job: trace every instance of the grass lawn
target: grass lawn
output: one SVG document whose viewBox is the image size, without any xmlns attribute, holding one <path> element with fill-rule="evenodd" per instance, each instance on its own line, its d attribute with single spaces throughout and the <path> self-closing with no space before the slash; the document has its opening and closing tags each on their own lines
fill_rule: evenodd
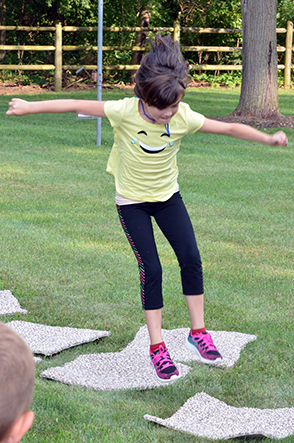
<svg viewBox="0 0 294 443">
<path fill-rule="evenodd" d="M 0 99 L 1 116 L 0 163 L 0 229 L 1 237 L 0 290 L 10 289 L 29 314 L 2 317 L 3 322 L 19 319 L 42 324 L 111 330 L 110 337 L 65 351 L 37 365 L 35 392 L 32 408 L 36 415 L 33 427 L 23 441 L 32 443 L 55 442 L 79 443 L 104 442 L 202 442 L 209 441 L 147 422 L 142 415 L 149 414 L 164 418 L 171 416 L 190 397 L 202 391 L 232 406 L 266 408 L 294 407 L 293 361 L 294 323 L 293 283 L 294 277 L 294 158 L 293 129 L 284 129 L 289 138 L 289 148 L 272 147 L 201 133 L 184 138 L 178 157 L 180 188 L 192 219 L 203 262 L 206 294 L 205 307 L 207 329 L 234 331 L 257 335 L 257 340 L 247 345 L 233 369 L 223 370 L 193 363 L 189 375 L 172 385 L 152 390 L 138 391 L 99 392 L 42 379 L 38 376 L 46 368 L 63 365 L 81 354 L 103 352 L 116 352 L 125 348 L 145 321 L 141 308 L 136 261 L 120 226 L 115 208 L 113 177 L 105 172 L 113 137 L 109 121 L 102 121 L 102 147 L 96 147 L 96 121 L 80 120 L 73 114 L 30 115 L 20 118 L 4 116 L 10 98 L 3 95 Z M 164 275 L 164 310 L 163 327 L 167 329 L 189 327 L 189 316 L 181 289 L 178 266 L 175 256 L 157 227 L 156 234 Z M 238 102 L 239 90 L 195 89 L 188 92 L 185 99 L 193 109 L 207 116 L 226 115 L 234 110 Z M 74 98 L 96 99 L 96 92 L 56 93 L 21 97 L 30 100 L 61 98 Z M 280 109 L 283 114 L 293 115 L 294 92 L 281 91 L 280 96 Z M 103 100 L 122 98 L 131 91 L 103 91 Z M 288 437 L 285 442 L 294 442 L 294 437 Z"/>
</svg>

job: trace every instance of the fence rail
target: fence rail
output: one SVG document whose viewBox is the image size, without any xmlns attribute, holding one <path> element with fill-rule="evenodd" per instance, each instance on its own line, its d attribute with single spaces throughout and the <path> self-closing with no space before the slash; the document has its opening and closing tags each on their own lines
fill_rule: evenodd
<svg viewBox="0 0 294 443">
<path fill-rule="evenodd" d="M 72 51 L 97 51 L 97 46 L 87 45 L 71 46 L 73 45 L 62 45 L 62 32 L 98 32 L 98 27 L 92 27 L 62 26 L 59 22 L 54 26 L 36 26 L 32 27 L 28 26 L 0 26 L 0 31 L 54 32 L 55 36 L 55 45 L 37 46 L 39 45 L 0 45 L 0 51 L 54 51 L 54 64 L 36 64 L 32 65 L 14 64 L 0 64 L 0 70 L 37 71 L 55 70 L 55 91 L 59 92 L 62 88 L 62 71 L 67 70 L 78 70 L 82 65 L 66 65 L 62 64 L 63 52 Z M 150 31 L 155 32 L 159 31 L 164 32 L 164 31 L 173 33 L 174 39 L 180 41 L 180 33 L 213 34 L 242 34 L 242 29 L 210 28 L 188 27 L 181 27 L 176 21 L 173 27 L 104 27 L 102 31 L 119 32 L 138 32 L 142 31 L 146 32 Z M 291 72 L 294 68 L 292 64 L 292 53 L 294 49 L 292 45 L 293 37 L 293 26 L 292 22 L 287 22 L 287 28 L 277 28 L 276 32 L 279 34 L 285 34 L 285 46 L 278 46 L 277 52 L 285 53 L 284 64 L 277 65 L 279 69 L 284 71 L 284 88 L 290 88 Z M 211 52 L 241 52 L 243 47 L 213 46 L 181 46 L 182 52 L 198 52 L 202 51 Z M 208 64 L 190 64 L 190 70 L 206 71 L 209 70 L 242 70 L 242 65 Z M 139 46 L 102 46 L 103 52 L 116 50 L 119 51 L 129 50 L 134 51 L 144 51 L 145 49 Z M 134 70 L 138 69 L 139 65 L 130 65 L 118 64 L 116 65 L 103 65 L 103 70 L 107 71 L 116 70 Z M 96 70 L 98 65 L 83 65 L 86 70 Z"/>
</svg>

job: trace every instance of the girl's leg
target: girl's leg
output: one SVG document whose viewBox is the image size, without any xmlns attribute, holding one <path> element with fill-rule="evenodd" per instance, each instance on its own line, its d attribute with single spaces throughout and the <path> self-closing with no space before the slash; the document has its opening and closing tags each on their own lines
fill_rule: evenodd
<svg viewBox="0 0 294 443">
<path fill-rule="evenodd" d="M 214 345 L 210 334 L 206 332 L 204 324 L 204 304 L 202 266 L 200 257 L 192 225 L 189 216 L 179 193 L 176 193 L 167 203 L 155 216 L 157 223 L 175 251 L 177 257 L 181 268 L 181 272 L 183 291 L 186 297 L 191 321 L 191 330 L 185 344 L 188 349 L 198 355 L 203 363 L 213 364 L 221 362 L 222 357 Z"/>
<path fill-rule="evenodd" d="M 162 316 L 161 309 L 163 305 L 162 294 L 162 272 L 155 242 L 151 218 L 148 209 L 148 205 L 142 204 L 119 206 L 118 211 L 121 223 L 125 233 L 129 241 L 138 262 L 140 277 L 141 298 L 151 343 L 152 345 L 163 341 L 161 330 L 161 322 Z"/>
<path fill-rule="evenodd" d="M 139 269 L 140 279 L 141 298 L 143 309 L 148 310 L 157 310 L 163 308 L 162 289 L 162 270 L 157 251 L 149 209 L 150 204 L 141 203 L 141 204 L 126 205 L 117 207 L 119 216 L 123 229 L 130 244 L 137 260 Z"/>
<path fill-rule="evenodd" d="M 192 224 L 189 216 L 181 197 L 180 193 L 176 193 L 166 204 L 162 206 L 155 215 L 156 222 L 171 245 L 175 252 L 181 269 L 181 273 L 183 292 L 185 294 L 191 319 L 192 329 L 199 329 L 204 327 L 204 318 L 203 305 L 204 295 L 202 265 L 199 251 L 197 245 Z"/>
<path fill-rule="evenodd" d="M 142 304 L 144 309 L 147 326 L 150 337 L 150 353 L 151 363 L 155 370 L 156 375 L 161 382 L 167 382 L 179 378 L 179 372 L 170 357 L 162 338 L 161 327 L 161 317 L 163 304 L 162 295 L 162 271 L 155 243 L 153 229 L 151 221 L 151 215 L 154 204 L 142 203 L 143 204 L 126 205 L 117 207 L 122 226 L 132 248 L 138 262 L 140 275 L 141 293 Z"/>
<path fill-rule="evenodd" d="M 162 324 L 162 309 L 159 309 L 155 310 L 144 310 L 145 317 L 148 330 L 150 338 L 150 345 L 154 345 L 163 341 L 162 334 L 161 326 Z"/>
<path fill-rule="evenodd" d="M 194 329 L 201 329 L 205 327 L 204 318 L 204 294 L 200 294 L 202 295 L 190 295 L 186 296 L 186 299 L 188 307 L 191 320 L 191 328 Z"/>
</svg>

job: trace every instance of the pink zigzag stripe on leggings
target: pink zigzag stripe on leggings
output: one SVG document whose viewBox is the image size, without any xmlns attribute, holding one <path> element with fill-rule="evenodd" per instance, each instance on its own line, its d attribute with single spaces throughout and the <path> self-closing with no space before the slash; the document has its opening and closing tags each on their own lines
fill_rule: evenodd
<svg viewBox="0 0 294 443">
<path fill-rule="evenodd" d="M 140 278 L 140 285 L 141 297 L 143 308 L 145 305 L 145 292 L 144 288 L 145 284 L 145 272 L 144 263 L 143 263 L 140 255 L 129 233 L 122 215 L 120 208 L 120 206 L 117 206 L 118 210 L 118 212 L 121 224 L 127 238 L 132 248 L 138 262 Z"/>
</svg>

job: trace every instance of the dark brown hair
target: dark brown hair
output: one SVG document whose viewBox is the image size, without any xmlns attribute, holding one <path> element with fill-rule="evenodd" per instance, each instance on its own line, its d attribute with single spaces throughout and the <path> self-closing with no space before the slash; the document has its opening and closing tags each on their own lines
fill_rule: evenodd
<svg viewBox="0 0 294 443">
<path fill-rule="evenodd" d="M 147 39 L 151 45 L 151 51 L 143 57 L 140 67 L 135 76 L 135 85 L 134 92 L 136 96 L 143 100 L 150 106 L 154 106 L 159 109 L 163 109 L 172 105 L 180 98 L 184 96 L 188 81 L 188 76 L 189 66 L 187 61 L 185 61 L 181 52 L 179 43 L 172 40 L 170 35 L 162 37 L 158 33 L 153 40 Z"/>
</svg>

